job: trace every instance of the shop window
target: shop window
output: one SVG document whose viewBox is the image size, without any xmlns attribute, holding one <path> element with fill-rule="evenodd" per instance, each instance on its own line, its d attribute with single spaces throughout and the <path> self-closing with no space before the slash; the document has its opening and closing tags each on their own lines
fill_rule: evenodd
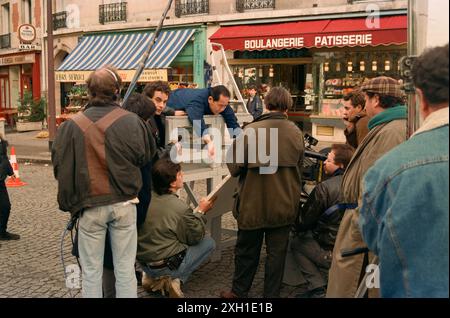
<svg viewBox="0 0 450 318">
<path fill-rule="evenodd" d="M 238 51 L 234 52 L 234 59 L 263 59 L 284 58 L 294 58 L 311 57 L 311 52 L 307 49 L 299 49 L 291 50 L 286 49 L 282 50 L 273 50 L 251 51 Z"/>
<path fill-rule="evenodd" d="M 237 65 L 232 68 L 234 78 L 244 98 L 248 98 L 249 96 L 247 91 L 249 86 L 256 85 L 259 89 L 259 94 L 264 95 L 267 89 L 263 87 L 269 87 L 280 86 L 286 88 L 292 96 L 295 109 L 298 110 L 304 109 L 305 105 L 305 93 L 307 74 L 309 73 L 307 65 L 273 64 L 269 65 L 251 65 Z"/>
<path fill-rule="evenodd" d="M 172 66 L 168 71 L 168 78 L 171 89 L 184 88 L 194 88 L 198 86 L 194 82 L 193 65 L 178 65 L 176 66 Z"/>
<path fill-rule="evenodd" d="M 349 52 L 319 53 L 315 56 L 323 59 L 322 67 L 323 69 L 324 79 L 320 94 L 323 99 L 319 111 L 319 115 L 341 117 L 342 109 L 342 98 L 347 94 L 357 89 L 366 81 L 375 77 L 386 76 L 401 80 L 400 73 L 398 69 L 398 62 L 402 56 L 406 56 L 406 50 L 394 50 L 392 51 Z"/>
<path fill-rule="evenodd" d="M 10 101 L 10 91 L 8 74 L 4 74 L 0 73 L 0 109 L 6 109 L 11 108 Z"/>
</svg>

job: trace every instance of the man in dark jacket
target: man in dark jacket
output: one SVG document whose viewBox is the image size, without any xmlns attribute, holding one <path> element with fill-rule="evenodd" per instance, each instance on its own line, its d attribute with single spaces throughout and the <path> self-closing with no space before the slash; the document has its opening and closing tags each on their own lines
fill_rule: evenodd
<svg viewBox="0 0 450 318">
<path fill-rule="evenodd" d="M 215 149 L 214 144 L 206 126 L 204 119 L 204 115 L 221 115 L 223 118 L 228 128 L 234 130 L 240 127 L 233 109 L 229 105 L 231 95 L 228 89 L 224 86 L 217 86 L 212 88 L 200 89 L 178 89 L 171 93 L 167 105 L 174 110 L 182 110 L 186 112 L 189 119 L 194 126 L 194 133 L 201 138 L 208 146 L 208 154 L 212 159 L 215 155 Z"/>
<path fill-rule="evenodd" d="M 363 93 L 358 91 L 350 93 L 343 98 L 344 110 L 343 115 L 343 119 L 346 126 L 344 133 L 346 137 L 347 143 L 349 145 L 356 149 L 361 143 L 369 131 L 368 125 L 369 119 L 365 111 L 365 97 Z"/>
<path fill-rule="evenodd" d="M 145 166 L 141 168 L 142 182 L 142 187 L 138 195 L 139 202 L 136 206 L 137 210 L 137 218 L 136 222 L 138 229 L 144 223 L 151 200 L 151 177 L 152 161 L 149 161 Z M 116 298 L 114 269 L 111 245 L 108 231 L 105 243 L 104 265 L 103 274 L 103 294 L 104 298 Z M 123 108 L 138 115 L 145 123 L 154 116 L 156 108 L 153 102 L 144 95 L 136 93 L 133 93 L 123 106 Z M 149 135 L 151 154 L 156 153 L 156 145 L 153 137 Z M 141 271 L 136 271 L 139 284 L 141 281 Z"/>
<path fill-rule="evenodd" d="M 338 207 L 342 178 L 345 170 L 353 155 L 353 149 L 350 145 L 334 144 L 328 158 L 325 162 L 325 172 L 330 178 L 323 182 L 317 185 L 310 195 L 307 201 L 300 210 L 296 226 L 296 232 L 291 239 L 288 257 L 296 263 L 297 272 L 289 272 L 285 271 L 285 282 L 294 279 L 290 275 L 302 275 L 307 282 L 306 291 L 298 297 L 325 297 L 325 291 L 327 284 L 326 276 L 322 274 L 320 269 L 328 270 L 331 264 L 332 252 L 339 226 L 344 210 Z"/>
<path fill-rule="evenodd" d="M 146 85 L 144 89 L 143 94 L 152 100 L 156 108 L 154 116 L 151 116 L 148 122 L 150 124 L 152 133 L 155 139 L 157 147 L 162 152 L 166 145 L 165 138 L 165 121 L 167 116 L 183 115 L 185 112 L 175 112 L 174 110 L 167 106 L 167 104 L 171 91 L 169 84 L 167 82 L 159 81 L 155 81 L 157 82 L 152 82 Z"/>
<path fill-rule="evenodd" d="M 255 119 L 260 116 L 263 112 L 263 104 L 261 99 L 258 95 L 257 93 L 257 89 L 255 85 L 251 85 L 248 89 L 248 92 L 250 96 L 247 103 L 247 109 L 248 111 L 253 117 Z"/>
<path fill-rule="evenodd" d="M 109 229 L 116 277 L 116 292 L 118 298 L 126 297 L 137 298 L 137 285 L 134 266 L 137 244 L 136 213 L 137 196 L 142 186 L 141 168 L 151 160 L 151 156 L 148 127 L 137 115 L 122 109 L 116 101 L 121 87 L 121 78 L 112 67 L 104 67 L 92 73 L 87 82 L 90 100 L 86 110 L 60 126 L 52 151 L 52 158 L 55 176 L 58 181 L 58 201 L 60 210 L 69 211 L 73 215 L 80 215 L 78 244 L 83 278 L 82 291 L 83 297 L 102 298 L 102 275 L 106 230 Z"/>
<path fill-rule="evenodd" d="M 11 207 L 9 197 L 5 183 L 5 179 L 9 176 L 15 178 L 14 172 L 7 155 L 7 150 L 8 144 L 6 140 L 0 135 L 0 240 L 16 240 L 21 239 L 19 235 L 13 233 L 7 232 L 7 226 L 9 218 Z"/>
<path fill-rule="evenodd" d="M 303 135 L 300 129 L 292 122 L 288 120 L 287 111 L 292 105 L 292 97 L 286 89 L 277 86 L 271 90 L 264 100 L 268 113 L 261 116 L 255 121 L 245 127 L 244 131 L 236 140 L 227 156 L 227 163 L 230 173 L 234 177 L 239 177 L 239 188 L 235 196 L 235 207 L 233 212 L 238 224 L 238 235 L 235 250 L 235 269 L 231 291 L 225 291 L 220 294 L 224 298 L 247 297 L 253 282 L 258 266 L 262 244 L 264 239 L 267 247 L 267 256 L 265 268 L 264 291 L 264 298 L 279 298 L 289 237 L 290 229 L 295 220 L 301 190 L 301 168 L 303 163 L 304 149 Z M 265 155 L 268 151 L 269 147 L 270 154 L 268 159 Z"/>
</svg>

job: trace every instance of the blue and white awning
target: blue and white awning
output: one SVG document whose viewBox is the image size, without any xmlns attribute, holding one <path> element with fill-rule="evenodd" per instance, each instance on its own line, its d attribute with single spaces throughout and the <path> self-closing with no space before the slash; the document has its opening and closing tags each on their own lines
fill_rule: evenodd
<svg viewBox="0 0 450 318">
<path fill-rule="evenodd" d="M 111 65 L 120 70 L 132 70 L 136 69 L 144 53 L 148 48 L 152 35 L 151 31 L 144 33 L 135 33 L 85 36 L 71 54 L 67 57 L 63 63 L 58 69 L 58 71 L 93 71 L 105 65 Z M 168 68 L 172 62 L 180 52 L 195 32 L 195 29 L 183 29 L 185 30 L 163 31 L 157 40 L 147 61 L 145 69 L 161 69 Z"/>
</svg>

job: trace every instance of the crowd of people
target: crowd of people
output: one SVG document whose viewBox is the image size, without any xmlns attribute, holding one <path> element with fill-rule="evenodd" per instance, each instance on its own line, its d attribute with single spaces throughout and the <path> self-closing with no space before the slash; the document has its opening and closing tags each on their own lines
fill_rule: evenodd
<svg viewBox="0 0 450 318">
<path fill-rule="evenodd" d="M 346 144 L 333 144 L 324 165 L 326 179 L 314 187 L 305 204 L 301 204 L 304 151 L 303 133 L 288 117 L 287 112 L 293 104 L 287 89 L 273 86 L 262 101 L 252 86 L 247 106 L 254 119 L 236 136 L 230 150 L 234 157 L 227 163 L 230 174 L 238 180 L 233 211 L 238 226 L 232 287 L 219 293 L 222 298 L 247 298 L 258 268 L 263 243 L 266 251 L 263 297 L 278 298 L 283 283 L 302 287 L 298 298 L 354 297 L 369 264 L 377 260 L 380 276 L 380 289 L 369 288 L 366 297 L 448 297 L 448 194 L 449 45 L 428 50 L 413 65 L 413 79 L 419 99 L 423 126 L 407 141 L 407 110 L 404 91 L 397 80 L 386 77 L 374 78 L 343 98 Z M 235 113 L 229 105 L 231 94 L 225 86 L 202 89 L 183 89 L 172 91 L 166 81 L 147 84 L 142 94 L 134 93 L 124 104 L 120 104 L 121 78 L 113 67 L 105 66 L 91 74 L 87 82 L 90 98 L 85 110 L 59 127 L 52 151 L 54 174 L 58 182 L 58 201 L 60 209 L 68 212 L 78 221 L 75 254 L 81 260 L 83 297 L 137 297 L 138 279 L 148 292 L 159 291 L 172 297 L 184 297 L 182 287 L 196 269 L 208 260 L 217 243 L 206 234 L 206 215 L 214 205 L 214 200 L 202 199 L 194 209 L 177 196 L 183 185 L 183 173 L 181 165 L 172 161 L 169 154 L 173 141 L 167 139 L 165 116 L 187 116 L 191 122 L 198 120 L 201 124 L 193 133 L 201 136 L 212 158 L 216 152 L 204 120 L 204 115 L 222 115 L 229 129 L 239 128 Z M 15 176 L 7 158 L 7 141 L 0 135 L 0 240 L 19 239 L 18 235 L 6 231 L 11 206 L 5 184 L 6 176 Z M 277 142 L 277 166 L 272 173 L 261 173 L 261 168 L 269 168 L 259 153 L 254 157 L 249 152 L 251 139 L 247 137 L 250 130 L 256 132 L 256 141 L 262 138 L 268 143 Z M 265 140 L 273 128 L 278 131 L 276 140 Z M 236 149 L 243 145 L 243 160 L 237 160 Z M 367 247 L 368 253 L 342 254 Z"/>
</svg>

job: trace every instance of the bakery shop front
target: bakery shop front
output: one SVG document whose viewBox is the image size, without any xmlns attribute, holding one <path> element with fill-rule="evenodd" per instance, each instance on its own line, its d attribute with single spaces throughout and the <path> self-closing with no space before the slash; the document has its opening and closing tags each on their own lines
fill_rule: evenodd
<svg viewBox="0 0 450 318">
<path fill-rule="evenodd" d="M 248 86 L 269 87 L 282 86 L 289 90 L 293 98 L 294 106 L 289 115 L 290 119 L 298 123 L 301 128 L 321 141 L 328 142 L 345 142 L 343 131 L 345 127 L 341 118 L 343 96 L 361 85 L 365 80 L 383 75 L 400 79 L 399 60 L 406 55 L 407 31 L 407 15 L 391 15 L 372 20 L 366 17 L 356 18 L 315 20 L 270 24 L 264 24 L 221 26 L 210 38 L 210 42 L 222 44 L 230 58 L 228 62 L 233 71 L 236 82 L 245 96 Z"/>
</svg>

